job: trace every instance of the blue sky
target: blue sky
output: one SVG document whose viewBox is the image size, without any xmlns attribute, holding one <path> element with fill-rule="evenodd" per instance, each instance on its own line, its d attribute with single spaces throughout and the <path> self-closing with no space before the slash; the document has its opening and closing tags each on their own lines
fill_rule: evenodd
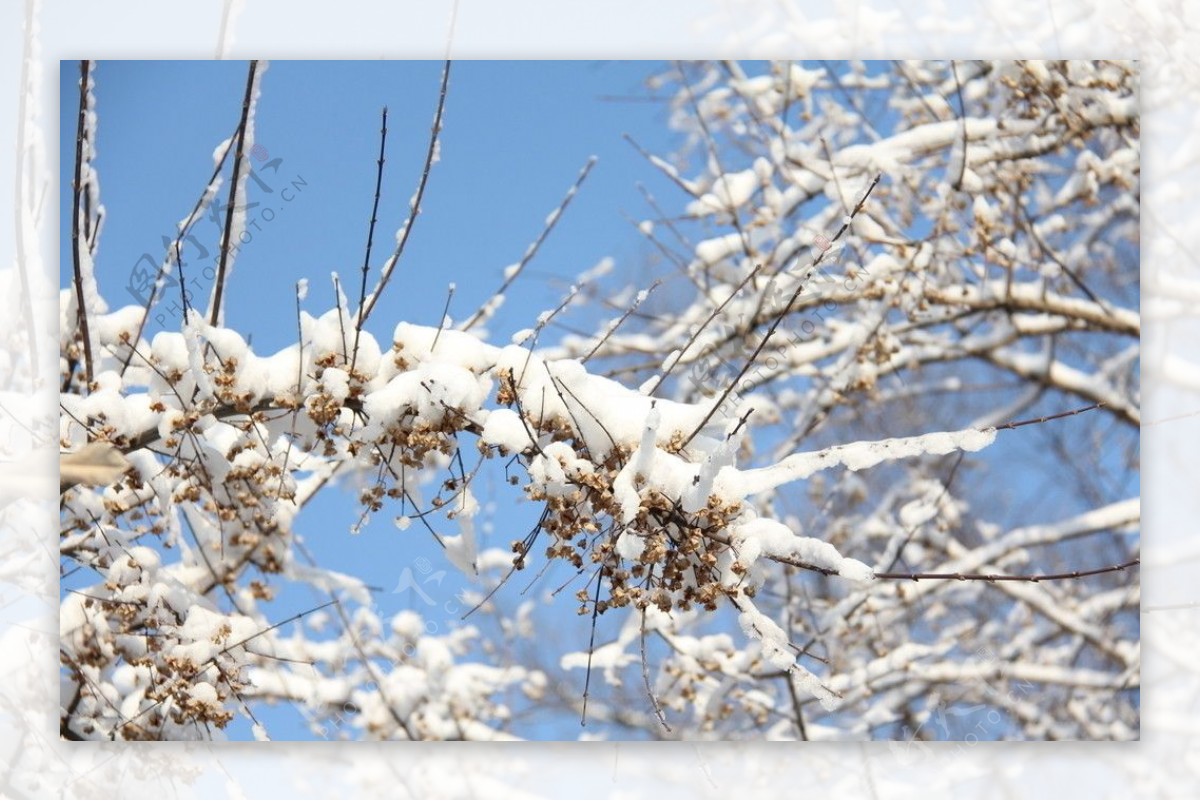
<svg viewBox="0 0 1200 801">
<path fill-rule="evenodd" d="M 628 265 L 650 251 L 621 213 L 640 219 L 648 212 L 634 182 L 647 182 L 660 198 L 670 191 L 621 135 L 627 132 L 658 153 L 669 146 L 661 103 L 605 99 L 646 94 L 640 81 L 662 66 L 649 62 L 457 62 L 453 65 L 440 160 L 431 176 L 423 208 L 395 282 L 368 326 L 385 342 L 399 319 L 436 324 L 450 281 L 458 285 L 450 315 L 465 319 L 499 284 L 501 268 L 518 260 L 590 156 L 600 159 L 579 196 L 509 301 L 494 330 L 506 336 L 527 326 L 535 311 L 556 304 L 569 279 L 608 255 Z M 265 74 L 257 121 L 257 142 L 266 149 L 257 199 L 263 204 L 248 215 L 260 223 L 238 260 L 226 322 L 251 336 L 258 352 L 270 352 L 288 343 L 294 328 L 294 281 L 304 276 L 310 280 L 309 311 L 331 307 L 330 272 L 357 288 L 374 184 L 381 107 L 389 106 L 388 154 L 373 263 L 376 270 L 390 252 L 419 177 L 438 91 L 440 62 L 273 62 Z M 211 152 L 237 124 L 246 71 L 246 63 L 117 61 L 97 64 L 98 168 L 107 216 L 99 256 L 100 288 L 113 306 L 135 301 L 121 290 L 144 253 L 161 259 L 163 236 L 174 236 L 176 223 L 188 213 L 212 171 Z M 61 164 L 72 165 L 77 66 L 63 62 Z M 193 249 L 196 264 L 212 264 L 218 228 L 208 219 L 194 229 L 210 258 Z M 69 195 L 62 198 L 61 232 L 69 237 Z M 279 198 L 284 186 L 296 183 L 290 203 Z M 158 312 L 174 317 L 172 296 Z"/>
</svg>

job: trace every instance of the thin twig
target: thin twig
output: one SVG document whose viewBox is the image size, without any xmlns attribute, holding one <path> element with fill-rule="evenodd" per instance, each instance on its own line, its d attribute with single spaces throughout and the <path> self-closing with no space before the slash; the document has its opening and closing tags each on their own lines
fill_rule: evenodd
<svg viewBox="0 0 1200 801">
<path fill-rule="evenodd" d="M 382 292 L 390 280 L 395 268 L 405 248 L 415 222 L 421 211 L 421 204 L 433 163 L 438 149 L 451 66 L 451 62 L 448 58 L 444 63 L 439 92 L 439 96 L 421 176 L 416 192 L 411 202 L 409 216 L 400 231 L 397 245 L 392 255 L 385 264 L 380 279 L 375 288 L 366 300 L 359 318 L 360 325 L 365 323 L 373 310 Z"/>
<path fill-rule="evenodd" d="M 627 319 L 635 313 L 645 299 L 661 285 L 661 279 L 656 279 L 644 293 L 639 293 L 631 307 L 623 312 L 620 318 L 606 327 L 605 332 L 596 343 L 582 359 L 580 364 L 586 364 L 599 350 L 604 344 Z"/>
<path fill-rule="evenodd" d="M 644 606 L 641 610 L 640 633 L 640 652 L 643 683 L 655 714 L 661 724 L 667 732 L 672 732 L 661 705 L 653 690 L 650 680 L 648 662 L 646 652 L 646 609 Z"/>
<path fill-rule="evenodd" d="M 1084 294 L 1094 303 L 1100 306 L 1111 314 L 1112 310 L 1109 303 L 1095 294 L 1079 276 L 1073 268 L 1060 258 L 1038 233 L 1036 223 L 1029 213 L 1025 205 L 1020 203 L 1020 210 L 1028 225 L 1027 230 L 1032 238 L 1038 245 L 1041 252 L 1053 261 Z M 1021 197 L 1017 196 L 1015 200 L 1019 203 Z"/>
<path fill-rule="evenodd" d="M 550 514 L 550 510 L 548 506 L 542 510 L 540 518 L 531 531 L 519 544 L 520 548 L 512 564 L 499 582 L 476 604 L 469 610 L 461 616 L 460 620 L 465 620 L 490 600 L 500 588 L 505 585 L 513 574 L 524 566 L 524 562 Z"/>
<path fill-rule="evenodd" d="M 591 628 L 584 688 L 582 699 L 581 726 L 586 726 L 587 706 L 589 695 L 597 622 L 599 611 L 599 601 L 602 583 L 602 572 L 598 568 L 595 593 L 593 601 Z"/>
<path fill-rule="evenodd" d="M 656 223 L 660 222 L 665 226 L 685 252 L 689 252 L 693 249 L 692 245 L 675 224 L 674 220 L 663 210 L 652 193 L 640 181 L 637 185 L 638 190 L 657 217 Z M 664 251 L 672 261 L 678 262 L 682 257 L 677 256 L 664 245 L 660 245 L 660 250 Z"/>
<path fill-rule="evenodd" d="M 834 162 L 834 156 L 826 138 L 822 134 L 819 138 L 830 168 L 830 173 L 833 180 L 839 201 L 842 207 L 843 213 L 849 213 L 845 198 L 845 195 L 838 177 L 837 168 Z"/>
<path fill-rule="evenodd" d="M 967 120 L 961 82 L 957 69 L 956 61 L 951 60 L 951 68 L 955 82 L 961 122 L 961 134 L 962 160 L 958 174 L 954 179 L 952 186 L 955 190 L 961 189 L 967 166 L 968 151 Z"/>
<path fill-rule="evenodd" d="M 717 305 L 701 325 L 695 330 L 679 352 L 679 356 L 673 361 L 671 365 L 658 376 L 653 384 L 646 392 L 646 396 L 653 396 L 658 389 L 675 368 L 683 361 L 683 356 L 701 334 L 725 308 L 760 271 L 764 265 L 756 264 L 753 268 L 732 291 L 726 299 Z M 698 355 L 697 359 L 703 358 L 715 351 L 711 351 Z"/>
<path fill-rule="evenodd" d="M 1018 421 L 1013 421 L 995 426 L 996 431 L 1014 429 L 1025 426 L 1043 423 L 1076 415 L 1093 410 L 1102 408 L 1106 404 L 1099 402 L 1087 406 L 1051 415 L 1034 418 Z"/>
<path fill-rule="evenodd" d="M 224 289 L 229 265 L 229 256 L 232 244 L 232 224 L 238 200 L 238 187 L 244 163 L 244 147 L 255 82 L 259 61 L 251 61 L 249 68 L 240 121 L 236 137 L 236 147 L 229 193 L 229 201 L 226 212 L 216 278 L 214 282 L 212 306 L 210 310 L 209 321 L 211 326 L 216 326 L 220 323 Z"/>
<path fill-rule="evenodd" d="M 576 299 L 582 287 L 573 285 L 557 306 L 549 312 L 544 312 L 538 315 L 537 322 L 531 334 L 526 335 L 520 342 L 527 343 L 531 356 L 542 331 L 552 321 Z"/>
<path fill-rule="evenodd" d="M 586 442 L 586 436 L 582 426 L 571 410 L 563 393 L 565 391 L 597 425 L 610 441 L 614 452 L 620 457 L 620 453 L 616 439 L 596 414 L 591 410 L 590 406 L 578 397 L 565 383 L 561 383 L 549 370 L 549 365 L 543 362 L 543 366 L 564 407 L 571 419 L 576 432 L 578 432 L 580 440 L 589 451 L 591 450 L 590 444 Z M 625 460 L 621 459 L 622 467 Z"/>
<path fill-rule="evenodd" d="M 729 204 L 726 208 L 731 218 L 731 223 L 738 235 L 745 257 L 750 262 L 754 261 L 753 249 L 747 232 L 742 222 L 730 192 L 728 174 L 722 164 L 717 149 L 716 142 L 701 111 L 691 85 L 677 63 L 676 69 L 702 134 L 708 155 L 720 174 L 713 183 L 713 188 L 720 184 L 724 187 Z"/>
<path fill-rule="evenodd" d="M 376 184 L 362 269 L 359 304 L 359 314 L 355 324 L 355 337 L 349 372 L 353 374 L 356 362 L 364 316 L 363 312 L 366 295 L 367 282 L 374 232 L 377 221 L 377 213 L 380 200 L 382 179 L 384 167 L 387 130 L 387 117 L 388 109 L 384 105 L 382 112 L 379 154 L 377 161 L 377 169 Z"/>
<path fill-rule="evenodd" d="M 694 199 L 698 199 L 701 195 L 697 192 L 697 188 L 681 177 L 675 169 L 665 161 L 649 152 L 627 133 L 622 136 L 645 159 L 685 193 Z"/>
<path fill-rule="evenodd" d="M 437 331 L 430 347 L 431 354 L 435 351 L 441 334 L 444 329 L 452 299 L 456 290 L 456 284 L 452 283 L 448 286 L 448 290 L 442 314 L 439 319 Z"/>
<path fill-rule="evenodd" d="M 72 253 L 77 305 L 77 317 L 82 337 L 85 363 L 85 384 L 90 387 L 93 377 L 93 361 L 81 263 L 80 240 L 80 227 L 83 162 L 83 147 L 86 128 L 87 100 L 91 79 L 91 61 L 85 60 L 80 62 L 80 92 L 77 127 L 73 191 L 72 226 Z"/>
<path fill-rule="evenodd" d="M 348 307 L 343 315 L 343 309 L 346 305 L 345 301 L 345 297 L 340 284 L 340 276 L 335 272 L 331 277 L 335 293 L 335 301 L 337 305 L 338 319 L 340 339 L 342 344 L 342 355 L 344 364 L 349 362 L 348 343 L 346 333 L 346 322 L 345 318 L 349 312 Z"/>
<path fill-rule="evenodd" d="M 941 501 L 949 495 L 950 489 L 955 480 L 958 471 L 965 458 L 965 451 L 959 451 L 946 479 L 942 484 L 942 488 L 933 502 L 934 509 L 940 507 Z M 915 524 L 907 527 L 904 539 L 900 543 L 895 553 L 890 560 L 887 567 L 888 572 L 902 560 L 905 549 L 915 536 L 921 525 Z"/>
<path fill-rule="evenodd" d="M 873 578 L 892 580 L 910 580 L 915 582 L 921 580 L 943 580 L 1005 582 L 1026 582 L 1035 583 L 1045 581 L 1076 579 L 1109 573 L 1120 572 L 1140 565 L 1140 559 L 1135 559 L 1123 563 L 1089 570 L 1027 575 L 975 573 L 875 573 Z"/>
</svg>

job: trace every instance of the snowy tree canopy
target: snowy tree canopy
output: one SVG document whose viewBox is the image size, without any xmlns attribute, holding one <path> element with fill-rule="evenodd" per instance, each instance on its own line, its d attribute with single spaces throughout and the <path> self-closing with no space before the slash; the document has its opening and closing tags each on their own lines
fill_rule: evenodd
<svg viewBox="0 0 1200 801">
<path fill-rule="evenodd" d="M 269 739 L 255 711 L 284 701 L 298 707 L 314 733 L 373 739 L 502 739 L 528 737 L 522 715 L 541 707 L 588 724 L 577 733 L 614 738 L 922 739 L 1136 739 L 1138 732 L 1139 123 L 1135 65 L 1122 62 L 967 62 L 742 65 L 730 62 L 673 64 L 646 81 L 681 139 L 676 153 L 644 153 L 646 170 L 667 175 L 678 194 L 651 199 L 639 228 L 655 256 L 620 272 L 588 274 L 514 342 L 493 341 L 486 326 L 506 294 L 519 292 L 538 245 L 495 279 L 499 290 L 479 313 L 435 327 L 389 320 L 390 341 L 371 334 L 377 299 L 404 279 L 396 271 L 441 154 L 442 104 L 436 106 L 422 178 L 390 252 L 367 252 L 362 275 L 340 281 L 334 306 L 315 314 L 298 286 L 294 345 L 261 354 L 223 320 L 223 295 L 245 291 L 228 246 L 244 229 L 256 108 L 272 101 L 266 65 L 250 65 L 236 134 L 215 148 L 212 180 L 182 218 L 149 302 L 167 292 L 189 227 L 214 203 L 225 209 L 220 275 L 209 298 L 194 298 L 176 329 L 147 334 L 148 306 L 114 304 L 98 249 L 105 215 L 93 160 L 103 94 L 82 66 L 71 267 L 61 290 L 61 451 L 99 471 L 62 474 L 61 735 L 72 739 L 213 739 L 235 718 Z M 308 560 L 301 514 L 319 493 L 353 491 L 366 521 L 393 516 L 409 536 L 433 536 L 476 589 L 463 625 L 431 634 L 417 609 L 382 615 L 365 581 Z M 483 536 L 487 471 L 511 478 L 541 513 L 529 535 L 502 544 Z M 595 621 L 592 636 L 551 654 L 539 635 L 574 611 Z M 550 605 L 525 604 L 519 590 L 552 564 L 571 579 Z M 281 619 L 268 602 L 301 586 L 309 603 Z M 548 234 L 583 184 L 588 166 L 544 227 Z M 98 442 L 112 446 L 95 464 L 79 454 Z"/>
</svg>

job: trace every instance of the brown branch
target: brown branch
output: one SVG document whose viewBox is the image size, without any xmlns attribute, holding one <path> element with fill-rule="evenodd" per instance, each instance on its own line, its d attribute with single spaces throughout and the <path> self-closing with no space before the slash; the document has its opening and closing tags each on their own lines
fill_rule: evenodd
<svg viewBox="0 0 1200 801">
<path fill-rule="evenodd" d="M 221 320 L 221 309 L 228 268 L 231 243 L 231 228 L 238 197 L 237 193 L 244 160 L 244 147 L 255 78 L 259 62 L 251 61 L 249 68 L 240 121 L 236 136 L 236 147 L 232 175 L 217 273 L 214 285 L 213 303 L 210 312 L 210 325 L 217 326 Z"/>
<path fill-rule="evenodd" d="M 1102 401 L 1087 406 L 1051 415 L 1034 418 L 1018 421 L 1013 421 L 995 426 L 996 431 L 1015 429 L 1024 426 L 1043 423 L 1076 415 L 1082 413 L 1101 408 L 1105 405 Z"/>
<path fill-rule="evenodd" d="M 946 580 L 1000 582 L 1034 582 L 1076 579 L 1109 573 L 1120 572 L 1140 565 L 1140 558 L 1119 564 L 1090 570 L 1028 575 L 970 573 L 875 573 L 873 578 L 888 580 L 910 580 L 915 582 L 922 580 Z"/>
<path fill-rule="evenodd" d="M 84 292 L 80 246 L 80 229 L 83 159 L 83 146 L 86 129 L 87 99 L 91 80 L 91 62 L 83 59 L 80 63 L 80 94 L 78 112 L 73 191 L 72 226 L 72 256 L 77 305 L 77 318 L 83 341 L 85 372 L 85 383 L 90 386 L 93 378 L 94 370 L 87 311 Z"/>
<path fill-rule="evenodd" d="M 221 672 L 218 657 L 229 654 L 233 649 L 244 646 L 248 643 L 273 631 L 323 609 L 338 604 L 335 599 L 290 616 L 286 619 L 258 631 L 250 636 L 224 647 L 213 656 L 190 672 L 178 674 L 170 686 L 177 686 L 185 682 L 190 682 L 208 670 L 211 665 Z M 126 719 L 121 724 L 121 728 L 143 717 L 173 697 L 167 691 L 163 691 L 161 698 L 136 714 Z M 246 652 L 255 656 L 265 656 L 256 653 L 247 648 Z M 115 729 L 111 736 L 115 740 Z"/>
<path fill-rule="evenodd" d="M 956 191 L 961 189 L 968 162 L 968 139 L 966 127 L 966 114 L 961 82 L 957 69 L 956 61 L 951 60 L 951 69 L 954 79 L 959 108 L 959 117 L 961 124 L 961 136 L 962 158 L 958 174 L 952 182 L 952 186 Z"/>
<path fill-rule="evenodd" d="M 604 333 L 590 350 L 581 360 L 581 364 L 585 364 L 593 357 L 615 332 L 631 315 L 635 314 L 645 298 L 655 291 L 662 283 L 662 279 L 656 279 L 647 289 L 644 295 L 640 293 L 635 299 L 631 307 L 623 312 L 621 316 L 613 323 L 607 327 Z M 650 390 L 646 395 L 652 395 L 654 391 Z"/>
<path fill-rule="evenodd" d="M 359 314 L 355 326 L 355 337 L 349 372 L 353 374 L 356 362 L 361 332 L 364 320 L 364 305 L 366 298 L 367 280 L 374 233 L 377 221 L 377 212 L 380 200 L 381 188 L 385 157 L 385 149 L 387 133 L 387 116 L 388 110 L 385 105 L 382 110 L 379 155 L 377 161 L 377 169 L 376 184 L 362 269 L 359 304 Z"/>
</svg>

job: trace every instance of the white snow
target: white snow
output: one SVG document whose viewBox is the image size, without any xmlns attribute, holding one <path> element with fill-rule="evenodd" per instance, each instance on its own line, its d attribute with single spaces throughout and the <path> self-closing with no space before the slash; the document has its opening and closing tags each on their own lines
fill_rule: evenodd
<svg viewBox="0 0 1200 801">
<path fill-rule="evenodd" d="M 643 553 L 645 549 L 645 538 L 639 534 L 626 527 L 619 535 L 615 544 L 615 548 L 618 554 L 624 559 L 631 562 L 635 562 Z"/>
<path fill-rule="evenodd" d="M 744 633 L 761 644 L 764 659 L 777 669 L 789 672 L 803 690 L 817 698 L 826 711 L 837 708 L 838 699 L 816 676 L 795 661 L 795 655 L 785 633 L 774 620 L 763 614 L 748 598 L 740 597 L 737 604 L 740 611 L 738 622 Z"/>
<path fill-rule="evenodd" d="M 531 428 L 527 428 L 517 413 L 511 409 L 501 408 L 489 412 L 480 435 L 480 440 L 486 444 L 498 446 L 503 449 L 505 453 L 518 453 L 524 451 L 531 443 L 530 434 Z"/>
<path fill-rule="evenodd" d="M 703 264 L 716 264 L 722 260 L 740 252 L 743 246 L 741 235 L 737 233 L 732 233 L 702 241 L 695 245 L 694 252 L 698 260 Z"/>
<path fill-rule="evenodd" d="M 689 214 L 698 215 L 732 211 L 747 203 L 760 185 L 760 178 L 753 169 L 730 173 L 717 177 L 714 181 L 710 192 L 704 194 L 697 200 L 690 203 L 687 210 Z"/>
<path fill-rule="evenodd" d="M 739 560 L 748 566 L 762 556 L 787 560 L 796 560 L 817 567 L 834 571 L 845 578 L 857 581 L 865 581 L 873 578 L 873 571 L 869 566 L 856 560 L 844 557 L 831 544 L 815 538 L 798 535 L 782 523 L 764 518 L 757 518 L 731 526 L 731 539 Z"/>
<path fill-rule="evenodd" d="M 860 441 L 832 447 L 819 451 L 792 455 L 769 467 L 740 471 L 731 467 L 723 468 L 716 478 L 716 490 L 721 496 L 729 499 L 749 497 L 789 482 L 803 479 L 819 471 L 842 465 L 853 471 L 870 468 L 882 462 L 928 454 L 942 455 L 958 450 L 973 452 L 988 446 L 994 441 L 997 431 L 992 429 L 968 429 L 952 432 L 938 432 L 912 437 L 895 438 L 875 441 Z"/>
</svg>

